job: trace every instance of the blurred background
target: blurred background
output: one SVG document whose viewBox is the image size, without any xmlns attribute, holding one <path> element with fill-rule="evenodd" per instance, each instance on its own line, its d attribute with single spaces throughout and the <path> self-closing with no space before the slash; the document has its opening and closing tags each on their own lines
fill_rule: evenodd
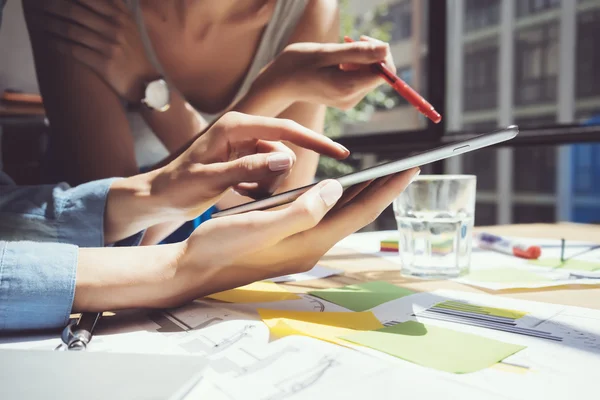
<svg viewBox="0 0 600 400">
<path fill-rule="evenodd" d="M 443 126 L 432 126 L 409 105 L 385 89 L 362 104 L 362 113 L 354 113 L 344 118 L 338 131 L 342 141 L 355 153 L 354 167 L 364 167 L 443 143 L 516 123 L 522 130 L 521 136 L 502 147 L 481 150 L 426 168 L 423 172 L 476 174 L 477 180 L 476 225 L 566 221 L 600 223 L 600 128 L 600 96 L 600 0 L 351 0 L 342 2 L 343 18 L 355 21 L 342 26 L 354 26 L 353 34 L 370 33 L 390 42 L 399 76 L 427 98 L 444 116 Z M 379 222 L 379 228 L 391 228 L 395 224 L 389 211 Z"/>
<path fill-rule="evenodd" d="M 423 168 L 423 173 L 476 174 L 477 180 L 476 225 L 566 221 L 600 223 L 600 42 L 600 0 L 340 0 L 342 33 L 356 38 L 363 33 L 390 42 L 399 76 L 429 100 L 444 117 L 441 124 L 433 125 L 385 86 L 372 93 L 356 109 L 346 112 L 328 110 L 326 134 L 336 138 L 352 150 L 354 156 L 345 163 L 322 159 L 318 177 L 335 176 L 428 149 L 515 123 L 522 129 L 519 137 L 502 146 L 482 150 Z M 12 150 L 2 152 L 5 170 L 23 184 L 36 180 L 44 145 L 43 114 L 37 117 L 16 123 L 5 117 L 0 125 L 1 142 Z M 20 71 L 23 65 L 33 66 L 20 1 L 10 0 L 6 6 L 0 42 L 0 49 L 11 48 L 11 57 L 0 57 L 0 93 L 9 87 L 37 94 L 37 83 L 19 77 L 30 77 L 33 71 Z M 395 220 L 388 209 L 370 229 L 395 229 Z"/>
</svg>

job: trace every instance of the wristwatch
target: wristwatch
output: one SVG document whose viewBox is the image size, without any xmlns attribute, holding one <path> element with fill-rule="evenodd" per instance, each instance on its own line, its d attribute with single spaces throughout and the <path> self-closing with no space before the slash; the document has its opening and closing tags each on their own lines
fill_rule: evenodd
<svg viewBox="0 0 600 400">
<path fill-rule="evenodd" d="M 168 85 L 164 79 L 160 78 L 155 80 L 147 82 L 144 89 L 144 97 L 141 101 L 142 104 L 154 111 L 163 112 L 168 110 L 170 106 L 170 93 Z"/>
</svg>

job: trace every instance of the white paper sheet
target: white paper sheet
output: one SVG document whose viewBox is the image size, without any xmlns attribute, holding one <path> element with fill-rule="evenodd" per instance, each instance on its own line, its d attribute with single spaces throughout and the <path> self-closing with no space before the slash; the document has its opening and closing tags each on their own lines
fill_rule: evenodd
<svg viewBox="0 0 600 400">
<path fill-rule="evenodd" d="M 268 343 L 270 332 L 266 325 L 262 323 L 256 310 L 260 308 L 322 312 L 327 311 L 350 312 L 350 310 L 303 293 L 298 300 L 292 300 L 266 303 L 238 304 L 220 303 L 209 300 L 196 301 L 175 309 L 160 311 L 124 311 L 110 317 L 103 317 L 87 350 L 94 351 L 130 353 L 173 354 L 206 355 L 212 353 L 211 344 L 222 349 L 225 345 L 222 340 L 246 342 L 250 340 L 263 343 Z M 50 335 L 30 335 L 0 336 L 0 348 L 52 350 L 62 343 L 58 334 Z"/>
<path fill-rule="evenodd" d="M 311 270 L 303 273 L 292 274 L 270 279 L 269 280 L 273 282 L 279 283 L 290 282 L 297 282 L 309 280 L 320 279 L 341 274 L 343 273 L 343 271 L 318 265 L 315 265 Z"/>
<path fill-rule="evenodd" d="M 427 369 L 412 368 L 412 363 L 405 366 L 391 364 L 352 350 L 310 338 L 295 336 L 290 336 L 272 343 L 264 348 L 246 349 L 247 357 L 243 361 L 227 357 L 212 362 L 208 374 L 204 372 L 193 380 L 191 385 L 175 395 L 171 400 L 218 399 L 333 399 L 346 398 L 350 399 L 393 398 L 446 399 L 449 393 L 460 394 L 460 399 L 506 399 L 502 396 L 494 394 L 487 390 L 458 383 L 451 375 L 440 375 L 432 376 Z M 226 367 L 220 367 L 220 363 L 227 359 Z M 435 378 L 435 385 L 431 385 L 431 378 Z"/>
<path fill-rule="evenodd" d="M 197 301 L 174 310 L 144 312 L 140 311 L 122 312 L 112 317 L 105 317 L 101 320 L 87 351 L 131 353 L 209 355 L 229 347 L 252 341 L 267 343 L 270 335 L 269 329 L 258 319 L 226 309 L 215 307 L 202 301 Z M 53 350 L 62 342 L 56 334 L 47 336 L 22 336 L 0 337 L 0 348 L 7 348 Z"/>
</svg>

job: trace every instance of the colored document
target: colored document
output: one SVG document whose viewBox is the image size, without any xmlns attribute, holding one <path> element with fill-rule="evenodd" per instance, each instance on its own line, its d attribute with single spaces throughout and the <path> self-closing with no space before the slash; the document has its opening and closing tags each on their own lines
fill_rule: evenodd
<svg viewBox="0 0 600 400">
<path fill-rule="evenodd" d="M 384 327 L 372 312 L 313 312 L 259 309 L 258 312 L 261 318 L 269 328 L 273 335 L 280 338 L 291 335 L 298 335 L 307 336 L 327 341 L 345 346 L 348 346 L 348 342 L 339 339 L 340 336 L 351 335 L 357 331 L 374 330 Z"/>
<path fill-rule="evenodd" d="M 231 303 L 254 303 L 275 302 L 289 300 L 296 300 L 301 298 L 296 294 L 288 291 L 283 287 L 275 283 L 260 281 L 245 286 L 217 293 L 207 296 L 209 298 Z"/>
<path fill-rule="evenodd" d="M 492 307 L 482 306 L 466 302 L 450 300 L 436 304 L 433 308 L 438 308 L 455 311 L 464 315 L 475 315 L 481 318 L 485 316 L 487 317 L 508 319 L 513 321 L 523 317 L 528 314 L 522 311 Z"/>
<path fill-rule="evenodd" d="M 364 331 L 343 337 L 345 340 L 381 351 L 413 363 L 427 367 L 452 373 L 470 373 L 487 368 L 520 351 L 526 347 L 502 342 L 484 337 L 429 325 L 425 325 L 414 321 L 409 321 L 374 331 Z"/>
<path fill-rule="evenodd" d="M 338 305 L 354 311 L 365 311 L 384 303 L 413 294 L 415 293 L 408 289 L 402 288 L 387 282 L 381 281 L 369 282 L 337 288 L 312 291 L 308 293 Z"/>
</svg>

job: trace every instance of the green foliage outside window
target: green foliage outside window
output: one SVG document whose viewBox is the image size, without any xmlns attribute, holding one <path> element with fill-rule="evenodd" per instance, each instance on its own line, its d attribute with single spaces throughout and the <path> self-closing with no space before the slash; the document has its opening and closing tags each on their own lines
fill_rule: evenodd
<svg viewBox="0 0 600 400">
<path fill-rule="evenodd" d="M 336 109 L 328 108 L 325 121 L 325 135 L 334 138 L 341 136 L 344 124 L 368 122 L 376 109 L 390 109 L 396 105 L 396 101 L 389 91 L 383 85 L 371 92 L 358 104 L 351 110 L 343 111 Z M 387 13 L 387 5 L 382 5 L 364 15 L 356 16 L 349 13 L 348 6 L 348 0 L 340 0 L 340 42 L 346 34 L 356 40 L 363 34 L 386 42 L 390 41 L 391 23 L 378 23 Z M 333 159 L 321 156 L 317 173 L 318 177 L 334 177 L 353 172 L 353 167 Z"/>
</svg>

